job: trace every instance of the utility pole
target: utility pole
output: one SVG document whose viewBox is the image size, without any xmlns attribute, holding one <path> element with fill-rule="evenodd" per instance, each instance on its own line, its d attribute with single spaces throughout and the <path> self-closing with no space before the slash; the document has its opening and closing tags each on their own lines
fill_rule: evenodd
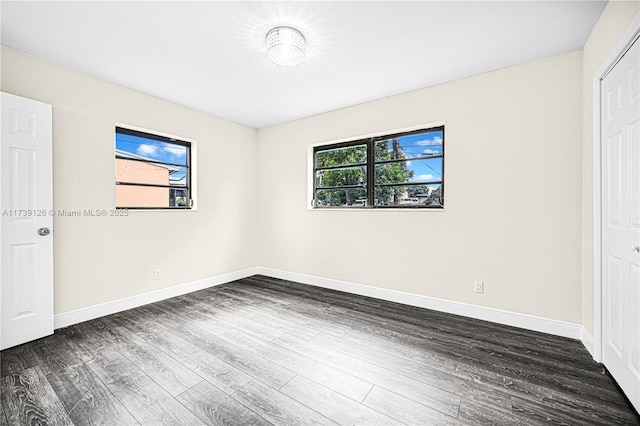
<svg viewBox="0 0 640 426">
<path fill-rule="evenodd" d="M 397 139 L 393 139 L 392 142 L 392 151 L 393 149 L 392 159 L 397 160 L 399 157 L 399 142 Z M 397 204 L 398 202 L 398 197 L 397 190 L 394 190 L 393 195 L 393 204 Z"/>
</svg>

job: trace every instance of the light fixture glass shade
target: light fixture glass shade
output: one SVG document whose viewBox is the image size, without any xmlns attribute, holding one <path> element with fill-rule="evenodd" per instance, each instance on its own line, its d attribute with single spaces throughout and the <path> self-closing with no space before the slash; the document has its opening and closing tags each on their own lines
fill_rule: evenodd
<svg viewBox="0 0 640 426">
<path fill-rule="evenodd" d="M 305 57 L 305 38 L 298 30 L 288 27 L 277 27 L 272 29 L 268 32 L 266 37 L 267 53 L 267 57 L 274 63 L 281 66 L 290 67 L 296 66 L 302 63 Z"/>
</svg>

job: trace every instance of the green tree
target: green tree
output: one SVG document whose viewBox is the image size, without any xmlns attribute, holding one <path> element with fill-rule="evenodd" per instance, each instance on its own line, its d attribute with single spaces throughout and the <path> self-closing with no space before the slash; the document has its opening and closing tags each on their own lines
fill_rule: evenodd
<svg viewBox="0 0 640 426">
<path fill-rule="evenodd" d="M 350 147 L 318 152 L 316 158 L 316 165 L 318 168 L 322 167 L 345 166 L 345 168 L 334 169 L 318 171 L 316 177 L 316 186 L 321 187 L 330 187 L 352 185 L 366 185 L 366 166 L 352 166 L 353 164 L 366 163 L 367 157 L 367 149 L 365 145 Z M 366 197 L 366 190 L 363 188 L 351 188 L 347 189 L 330 189 L 317 191 L 317 198 L 319 205 L 334 206 L 347 205 L 351 205 L 357 198 Z"/>
<path fill-rule="evenodd" d="M 323 167 L 346 166 L 342 168 L 318 171 L 316 177 L 316 187 L 331 187 L 351 185 L 367 185 L 366 166 L 352 166 L 356 164 L 367 163 L 367 148 L 365 144 L 356 146 L 317 152 L 316 157 L 316 165 L 319 169 Z M 316 196 L 319 205 L 329 206 L 352 205 L 355 200 L 366 197 L 366 188 L 333 189 L 319 190 Z M 398 162 L 382 164 L 375 166 L 376 183 L 399 184 L 409 181 L 413 177 L 414 171 L 407 169 L 407 162 Z M 376 161 L 381 161 L 407 158 L 400 145 L 399 141 L 394 139 L 391 143 L 391 150 L 387 141 L 380 141 L 375 144 L 375 155 Z M 375 194 L 378 204 L 396 203 L 404 191 L 403 187 L 388 186 L 386 187 L 377 187 Z"/>
<path fill-rule="evenodd" d="M 413 178 L 414 172 L 408 169 L 406 162 L 396 162 L 376 165 L 376 184 L 384 184 L 403 183 L 408 181 Z M 381 141 L 376 143 L 375 148 L 376 161 L 382 161 L 407 158 L 398 140 L 394 138 L 391 142 L 391 148 L 389 150 L 388 141 Z M 404 187 L 400 186 L 386 186 L 382 187 L 376 187 L 375 195 L 378 204 L 387 204 L 389 203 L 396 204 L 404 192 Z"/>
</svg>

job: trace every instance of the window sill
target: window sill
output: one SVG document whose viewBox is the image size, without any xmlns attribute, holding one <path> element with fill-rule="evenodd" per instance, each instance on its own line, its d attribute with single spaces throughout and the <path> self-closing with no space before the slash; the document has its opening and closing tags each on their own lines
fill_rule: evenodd
<svg viewBox="0 0 640 426">
<path fill-rule="evenodd" d="M 332 207 L 320 208 L 308 207 L 307 210 L 312 211 L 358 211 L 362 212 L 364 211 L 387 212 L 444 212 L 446 208 L 408 208 L 398 207 L 376 208 L 364 208 L 342 207 Z"/>
</svg>

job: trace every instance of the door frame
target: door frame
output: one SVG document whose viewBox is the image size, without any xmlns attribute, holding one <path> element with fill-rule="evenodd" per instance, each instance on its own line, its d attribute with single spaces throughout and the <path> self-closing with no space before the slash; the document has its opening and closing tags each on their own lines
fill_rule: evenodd
<svg viewBox="0 0 640 426">
<path fill-rule="evenodd" d="M 593 77 L 593 240 L 594 248 L 593 270 L 594 282 L 593 307 L 594 341 L 592 354 L 595 361 L 602 362 L 603 343 L 602 320 L 602 213 L 602 206 L 601 175 L 602 171 L 601 154 L 602 139 L 601 130 L 601 113 L 602 109 L 601 88 L 601 83 L 603 79 L 614 67 L 629 49 L 636 40 L 640 38 L 640 12 L 634 19 L 620 38 L 596 72 Z"/>
</svg>

